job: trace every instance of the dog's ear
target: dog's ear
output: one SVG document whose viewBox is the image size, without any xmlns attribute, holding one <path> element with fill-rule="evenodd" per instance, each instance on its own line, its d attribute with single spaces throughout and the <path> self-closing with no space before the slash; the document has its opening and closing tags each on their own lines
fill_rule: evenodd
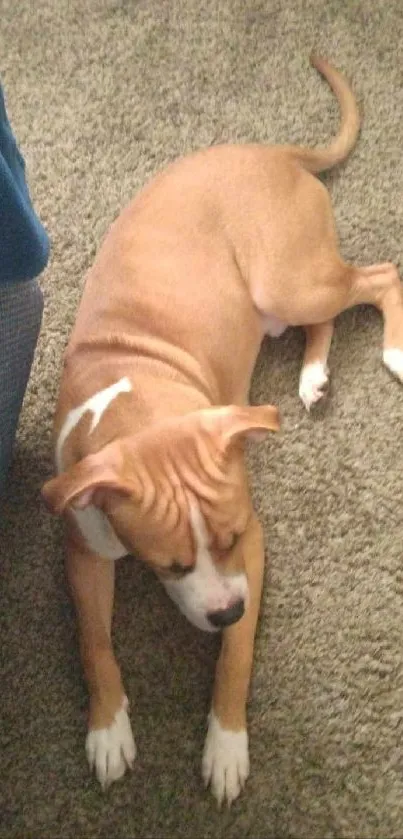
<svg viewBox="0 0 403 839">
<path fill-rule="evenodd" d="M 73 504 L 76 508 L 83 509 L 96 500 L 96 495 L 100 490 L 107 489 L 126 495 L 134 492 L 134 485 L 122 476 L 121 463 L 113 443 L 95 454 L 89 455 L 80 461 L 67 471 L 48 481 L 42 488 L 42 495 L 50 511 L 56 514 L 61 514 L 69 504 Z"/>
<path fill-rule="evenodd" d="M 260 406 L 231 406 L 203 411 L 202 424 L 209 429 L 219 442 L 220 448 L 224 451 L 237 441 L 243 438 L 262 440 L 269 431 L 278 431 L 280 427 L 280 419 L 278 409 L 271 405 L 262 405 Z"/>
</svg>

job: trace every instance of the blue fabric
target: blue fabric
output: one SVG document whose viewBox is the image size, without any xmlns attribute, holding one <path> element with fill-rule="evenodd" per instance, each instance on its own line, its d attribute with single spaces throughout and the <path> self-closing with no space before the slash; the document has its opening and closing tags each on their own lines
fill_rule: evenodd
<svg viewBox="0 0 403 839">
<path fill-rule="evenodd" d="M 0 84 L 0 492 L 4 491 L 6 478 L 11 459 L 17 424 L 31 368 L 34 352 L 40 329 L 43 306 L 42 293 L 36 278 L 46 266 L 49 254 L 49 242 L 47 234 L 33 209 L 25 176 L 25 164 L 14 138 L 6 112 L 3 92 Z"/>
<path fill-rule="evenodd" d="M 33 209 L 25 177 L 25 163 L 14 138 L 7 116 L 3 92 L 0 84 L 0 284 L 18 282 L 34 278 L 43 270 L 47 263 L 49 255 L 49 242 L 47 234 Z"/>
</svg>

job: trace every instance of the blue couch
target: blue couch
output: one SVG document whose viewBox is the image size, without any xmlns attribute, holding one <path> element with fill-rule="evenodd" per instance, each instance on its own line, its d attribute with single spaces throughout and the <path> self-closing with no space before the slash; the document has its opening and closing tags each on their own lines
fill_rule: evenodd
<svg viewBox="0 0 403 839">
<path fill-rule="evenodd" d="M 8 469 L 10 464 L 17 425 L 41 324 L 43 305 L 43 297 L 37 278 L 46 265 L 49 257 L 49 242 L 47 234 L 35 212 L 30 197 L 25 175 L 25 164 L 16 142 L 7 116 L 3 93 L 0 85 L 0 491 L 4 489 Z"/>
</svg>

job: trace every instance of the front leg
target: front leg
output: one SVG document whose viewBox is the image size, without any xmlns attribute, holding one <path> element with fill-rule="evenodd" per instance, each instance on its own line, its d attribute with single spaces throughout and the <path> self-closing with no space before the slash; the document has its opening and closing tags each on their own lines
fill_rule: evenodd
<svg viewBox="0 0 403 839">
<path fill-rule="evenodd" d="M 243 539 L 244 562 L 249 586 L 249 602 L 243 618 L 223 631 L 222 646 L 217 665 L 214 689 L 202 764 L 202 772 L 206 787 L 209 783 L 219 805 L 226 799 L 229 805 L 239 796 L 249 773 L 248 739 L 246 717 L 246 706 L 253 662 L 254 640 L 261 598 L 264 564 L 264 547 L 262 529 L 255 517 Z"/>
<path fill-rule="evenodd" d="M 66 568 L 77 615 L 81 659 L 90 699 L 89 718 L 89 729 L 86 742 L 87 756 L 91 769 L 95 769 L 96 775 L 103 788 L 121 777 L 125 772 L 127 767 L 131 768 L 136 754 L 136 750 L 128 714 L 128 701 L 123 688 L 120 671 L 112 649 L 111 632 L 114 590 L 114 562 L 101 558 L 82 548 L 74 538 L 69 538 Z"/>
</svg>

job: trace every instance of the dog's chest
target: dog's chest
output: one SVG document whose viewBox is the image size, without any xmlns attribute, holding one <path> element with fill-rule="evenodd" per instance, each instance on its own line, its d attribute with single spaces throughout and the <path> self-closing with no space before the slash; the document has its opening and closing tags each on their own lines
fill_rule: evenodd
<svg viewBox="0 0 403 839">
<path fill-rule="evenodd" d="M 114 561 L 126 555 L 127 551 L 116 535 L 110 523 L 102 511 L 94 506 L 90 505 L 83 510 L 75 509 L 72 512 L 82 535 L 89 549 L 103 558 Z"/>
<path fill-rule="evenodd" d="M 72 509 L 75 520 L 88 548 L 95 553 L 102 557 L 113 561 L 127 555 L 127 551 L 116 535 L 109 521 L 102 511 L 93 505 L 89 505 L 83 509 Z M 63 449 L 65 442 L 87 412 L 92 413 L 92 421 L 89 432 L 90 435 L 102 419 L 103 415 L 110 405 L 120 394 L 129 392 L 132 388 L 130 380 L 126 376 L 106 388 L 96 392 L 83 403 L 70 411 L 67 415 L 60 432 L 56 447 L 56 465 L 59 473 L 63 471 Z"/>
</svg>

